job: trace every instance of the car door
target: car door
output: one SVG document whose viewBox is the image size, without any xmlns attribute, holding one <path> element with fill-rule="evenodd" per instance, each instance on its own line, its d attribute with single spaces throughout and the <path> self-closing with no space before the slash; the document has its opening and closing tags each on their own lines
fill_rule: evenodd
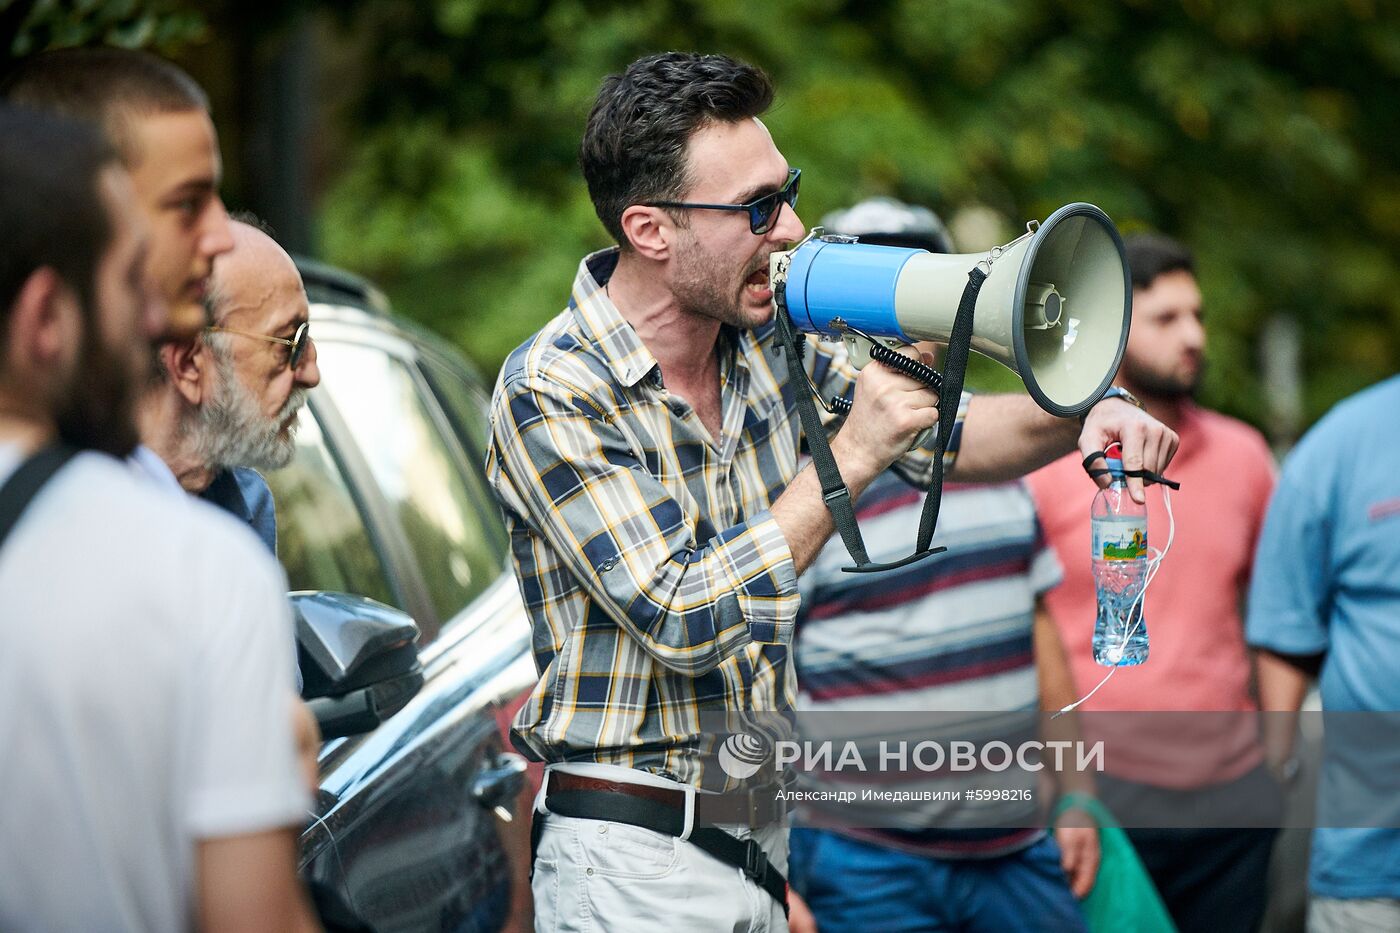
<svg viewBox="0 0 1400 933">
<path fill-rule="evenodd" d="M 499 802 L 510 816 L 512 800 L 493 797 L 500 787 L 518 786 L 518 758 L 503 751 L 501 714 L 533 680 L 526 619 L 506 564 L 505 535 L 473 451 L 468 451 L 419 367 L 414 343 L 383 328 L 318 318 L 316 337 L 323 380 L 311 403 L 313 428 L 298 435 L 297 472 L 273 476 L 280 518 L 297 522 L 281 536 L 292 587 L 321 588 L 325 580 L 396 605 L 419 621 L 425 686 L 406 708 L 368 735 L 328 743 L 322 753 L 319 816 L 303 841 L 304 873 L 335 886 L 358 915 L 380 930 L 499 930 L 521 903 L 523 820 L 505 821 L 493 808 Z M 326 476 L 313 476 L 317 467 L 340 476 L 342 491 L 328 493 Z"/>
</svg>

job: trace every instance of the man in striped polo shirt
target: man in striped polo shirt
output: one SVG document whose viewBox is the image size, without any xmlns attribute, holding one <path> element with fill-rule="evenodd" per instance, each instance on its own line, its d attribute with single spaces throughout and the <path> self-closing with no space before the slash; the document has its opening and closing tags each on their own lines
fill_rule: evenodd
<svg viewBox="0 0 1400 933">
<path fill-rule="evenodd" d="M 951 484 L 944 489 L 936 542 L 948 548 L 945 553 L 883 574 L 846 574 L 839 569 L 850 562 L 840 539 L 832 540 L 801 580 L 802 603 L 795 650 L 803 725 L 839 729 L 874 711 L 950 711 L 960 739 L 984 732 L 989 740 L 1005 727 L 1007 716 L 982 715 L 985 710 L 1027 714 L 1043 708 L 1057 709 L 1072 701 L 1068 668 L 1054 624 L 1040 598 L 1062 575 L 1055 553 L 1045 543 L 1026 488 L 1017 482 L 999 485 Z M 1067 825 L 1076 819 L 1067 813 L 1053 835 L 1036 826 L 1035 788 L 1032 783 L 1018 799 L 974 808 L 963 802 L 940 801 L 936 791 L 996 786 L 1019 797 L 1014 786 L 1025 782 L 1025 772 L 978 773 L 975 777 L 914 772 L 885 775 L 888 788 L 934 792 L 932 801 L 899 808 L 810 812 L 809 823 L 840 823 L 842 828 L 795 827 L 791 836 L 790 877 L 822 931 L 943 928 L 961 930 L 1046 929 L 1060 931 L 1084 927 L 1075 896 L 1089 892 L 1099 860 L 1096 830 Z M 827 231 L 859 235 L 860 241 L 952 252 L 946 229 L 936 214 L 888 199 L 873 199 L 824 219 Z M 897 559 L 911 549 L 924 495 L 888 471 L 868 488 L 856 511 L 874 560 Z M 870 774 L 827 773 L 820 778 L 822 790 L 841 790 L 843 779 L 867 787 Z M 898 741 L 905 730 L 893 718 L 869 742 Z M 879 828 L 847 828 L 852 823 L 879 824 Z M 930 734 L 908 735 L 910 745 Z"/>
</svg>

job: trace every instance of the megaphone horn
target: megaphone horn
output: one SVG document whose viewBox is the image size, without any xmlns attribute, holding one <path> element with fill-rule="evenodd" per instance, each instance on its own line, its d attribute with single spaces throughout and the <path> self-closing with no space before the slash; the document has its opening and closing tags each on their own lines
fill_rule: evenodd
<svg viewBox="0 0 1400 933">
<path fill-rule="evenodd" d="M 981 254 L 935 254 L 916 249 L 863 244 L 853 237 L 823 237 L 818 229 L 794 249 L 772 254 L 769 272 L 774 289 L 797 329 L 830 338 L 845 338 L 858 366 L 869 361 L 872 346 L 949 341 L 957 308 L 971 269 L 980 267 L 987 275 L 976 300 L 971 348 L 1017 373 L 1038 405 L 1061 417 L 1085 413 L 1107 390 L 1121 362 L 1131 322 L 1131 280 L 1120 235 L 1108 216 L 1094 204 L 1074 203 L 1058 208 L 1043 224 L 1028 223 L 1027 233 L 1005 245 Z"/>
</svg>

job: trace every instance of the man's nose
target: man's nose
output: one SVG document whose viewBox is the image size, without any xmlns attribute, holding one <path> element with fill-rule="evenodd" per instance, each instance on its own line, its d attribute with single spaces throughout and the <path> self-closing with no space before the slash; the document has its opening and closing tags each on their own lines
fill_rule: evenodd
<svg viewBox="0 0 1400 933">
<path fill-rule="evenodd" d="M 768 235 L 769 239 L 783 243 L 795 242 L 801 239 L 805 233 L 806 229 L 796 212 L 795 208 L 785 203 L 779 205 L 777 222 L 770 228 Z"/>
<path fill-rule="evenodd" d="M 1206 334 L 1203 322 L 1193 317 L 1186 326 L 1185 343 L 1187 348 L 1198 352 L 1203 351 L 1206 340 Z"/>
<path fill-rule="evenodd" d="M 230 220 L 225 206 L 220 197 L 215 196 L 210 200 L 200 237 L 199 248 L 202 255 L 210 259 L 231 251 L 234 245 Z"/>
<path fill-rule="evenodd" d="M 313 388 L 319 384 L 320 380 L 319 366 L 317 362 L 317 349 L 314 339 L 308 337 L 308 344 L 302 358 L 293 373 L 296 383 L 307 388 Z"/>
</svg>

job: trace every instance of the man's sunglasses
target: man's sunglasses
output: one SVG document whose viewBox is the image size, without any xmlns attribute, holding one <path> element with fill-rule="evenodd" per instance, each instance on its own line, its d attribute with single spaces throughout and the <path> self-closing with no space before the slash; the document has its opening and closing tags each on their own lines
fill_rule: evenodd
<svg viewBox="0 0 1400 933">
<path fill-rule="evenodd" d="M 292 370 L 297 369 L 311 341 L 309 333 L 309 321 L 304 321 L 299 325 L 292 338 L 282 338 L 234 329 L 215 326 L 210 326 L 205 329 L 211 332 L 225 333 L 262 340 L 290 347 L 288 364 Z"/>
<path fill-rule="evenodd" d="M 771 230 L 784 203 L 794 210 L 798 199 L 801 169 L 794 168 L 789 170 L 786 183 L 777 191 L 759 197 L 745 204 L 719 204 L 665 201 L 648 202 L 641 206 L 669 208 L 736 211 L 748 212 L 751 232 L 755 235 L 762 235 Z"/>
</svg>

